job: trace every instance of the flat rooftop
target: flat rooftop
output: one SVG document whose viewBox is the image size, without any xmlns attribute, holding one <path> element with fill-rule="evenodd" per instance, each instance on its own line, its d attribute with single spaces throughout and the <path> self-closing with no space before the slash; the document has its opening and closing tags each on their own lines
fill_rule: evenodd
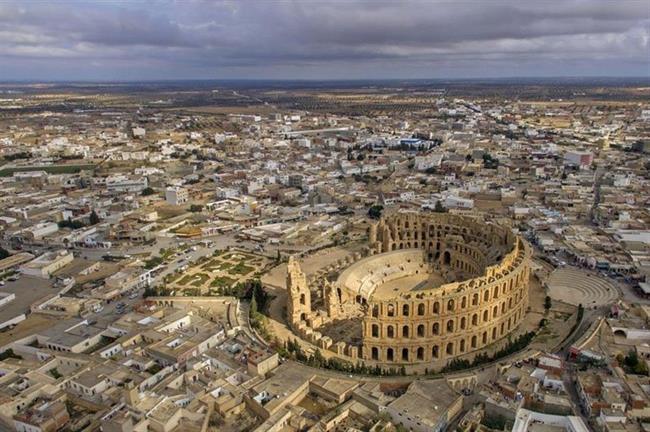
<svg viewBox="0 0 650 432">
<path fill-rule="evenodd" d="M 15 299 L 4 306 L 0 307 L 0 323 L 5 322 L 23 313 L 29 313 L 31 304 L 43 299 L 50 295 L 56 294 L 56 290 L 52 288 L 52 284 L 49 280 L 25 275 L 21 275 L 18 280 L 13 282 L 7 281 L 4 286 L 0 288 L 1 292 L 12 293 L 16 295 Z"/>
</svg>

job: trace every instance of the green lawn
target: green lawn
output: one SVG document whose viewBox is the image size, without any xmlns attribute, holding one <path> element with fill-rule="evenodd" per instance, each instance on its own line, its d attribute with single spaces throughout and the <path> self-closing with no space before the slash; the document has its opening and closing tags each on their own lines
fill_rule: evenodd
<svg viewBox="0 0 650 432">
<path fill-rule="evenodd" d="M 191 284 L 196 287 L 200 287 L 210 279 L 210 278 L 207 274 L 203 273 L 199 273 L 195 275 L 194 276 L 194 280 Z"/>
<path fill-rule="evenodd" d="M 235 282 L 235 280 L 230 278 L 221 276 L 217 276 L 211 283 L 210 286 L 220 288 L 224 287 L 228 287 L 232 286 Z"/>
<path fill-rule="evenodd" d="M 236 274 L 243 275 L 247 274 L 254 270 L 254 267 L 248 266 L 241 262 L 231 268 L 230 271 L 232 274 Z"/>
<path fill-rule="evenodd" d="M 84 164 L 82 165 L 53 165 L 37 166 L 15 167 L 5 168 L 0 171 L 0 177 L 12 176 L 15 172 L 30 171 L 44 171 L 50 174 L 72 174 L 77 173 L 83 170 L 91 170 L 95 168 L 95 165 L 91 164 Z"/>
</svg>

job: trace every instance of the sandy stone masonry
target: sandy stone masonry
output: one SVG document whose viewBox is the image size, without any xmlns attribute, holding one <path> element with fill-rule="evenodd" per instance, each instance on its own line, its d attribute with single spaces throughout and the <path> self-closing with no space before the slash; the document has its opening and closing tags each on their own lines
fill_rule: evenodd
<svg viewBox="0 0 650 432">
<path fill-rule="evenodd" d="M 308 280 L 295 259 L 291 258 L 288 266 L 287 287 L 289 292 L 287 308 L 289 324 L 296 333 L 320 347 L 352 360 L 359 359 L 382 364 L 419 363 L 444 364 L 453 358 L 481 349 L 512 332 L 524 318 L 528 304 L 528 287 L 531 251 L 528 244 L 506 227 L 488 223 L 469 217 L 444 213 L 394 213 L 371 225 L 369 232 L 369 244 L 364 254 L 357 254 L 322 271 L 315 278 Z M 323 333 L 333 328 L 350 328 L 354 331 L 339 340 Z M 321 307 L 312 309 L 312 299 Z"/>
</svg>

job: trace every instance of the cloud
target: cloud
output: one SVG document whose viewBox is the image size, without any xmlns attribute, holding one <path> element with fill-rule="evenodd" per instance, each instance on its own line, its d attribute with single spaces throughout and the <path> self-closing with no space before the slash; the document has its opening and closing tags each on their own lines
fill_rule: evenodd
<svg viewBox="0 0 650 432">
<path fill-rule="evenodd" d="M 285 0 L 252 2 L 242 1 L 157 0 L 150 2 L 12 2 L 0 4 L 0 79 L 27 77 L 38 79 L 126 78 L 133 79 L 186 78 L 336 78 L 451 77 L 537 75 L 648 75 L 650 71 L 650 9 L 646 1 L 550 0 L 531 2 L 497 0 L 481 1 Z"/>
</svg>

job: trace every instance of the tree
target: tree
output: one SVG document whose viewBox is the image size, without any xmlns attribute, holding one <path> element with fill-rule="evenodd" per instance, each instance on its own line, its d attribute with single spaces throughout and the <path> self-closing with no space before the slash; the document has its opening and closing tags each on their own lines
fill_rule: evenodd
<svg viewBox="0 0 650 432">
<path fill-rule="evenodd" d="M 146 188 L 142 190 L 141 195 L 143 196 L 147 196 L 155 194 L 155 190 L 154 189 L 150 187 L 146 187 Z"/>
<path fill-rule="evenodd" d="M 545 297 L 544 308 L 547 310 L 551 309 L 552 305 L 552 300 L 550 296 L 547 296 Z"/>
<path fill-rule="evenodd" d="M 9 257 L 10 255 L 9 251 L 1 247 L 0 248 L 0 259 L 3 259 Z"/>
<path fill-rule="evenodd" d="M 94 209 L 93 209 L 89 217 L 90 225 L 95 225 L 99 223 L 100 221 L 100 219 Z"/>
<path fill-rule="evenodd" d="M 443 213 L 447 212 L 447 210 L 443 205 L 440 200 L 437 200 L 435 205 L 434 208 L 434 212 L 439 213 Z"/>
<path fill-rule="evenodd" d="M 203 205 L 192 204 L 189 209 L 190 212 L 201 212 L 203 209 Z"/>
<path fill-rule="evenodd" d="M 78 220 L 72 220 L 70 217 L 69 219 L 60 221 L 58 222 L 58 226 L 61 228 L 79 229 L 84 227 L 85 225 L 82 221 Z"/>
<path fill-rule="evenodd" d="M 490 169 L 494 169 L 498 168 L 499 164 L 499 160 L 495 158 L 494 158 L 488 153 L 487 153 L 483 155 L 483 163 L 485 168 Z"/>
<path fill-rule="evenodd" d="M 427 174 L 432 175 L 436 174 L 437 170 L 435 167 L 430 167 L 425 170 L 426 175 Z"/>
<path fill-rule="evenodd" d="M 383 210 L 383 206 L 378 204 L 370 207 L 368 211 L 368 216 L 373 219 L 379 219 L 381 216 Z"/>
</svg>

